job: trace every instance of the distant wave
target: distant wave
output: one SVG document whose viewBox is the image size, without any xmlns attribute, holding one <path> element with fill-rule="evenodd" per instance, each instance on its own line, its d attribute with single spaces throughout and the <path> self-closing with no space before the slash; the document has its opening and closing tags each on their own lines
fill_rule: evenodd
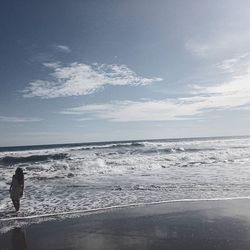
<svg viewBox="0 0 250 250">
<path fill-rule="evenodd" d="M 5 165 L 12 165 L 20 163 L 38 162 L 42 161 L 55 160 L 61 160 L 67 158 L 68 155 L 64 153 L 58 153 L 56 154 L 36 155 L 26 156 L 21 157 L 7 156 L 0 158 L 0 164 Z"/>
<path fill-rule="evenodd" d="M 147 148 L 140 150 L 141 149 L 132 151 L 132 154 L 149 154 L 160 153 L 164 154 L 179 153 L 185 152 L 190 153 L 196 152 L 209 151 L 213 151 L 217 149 L 213 148 L 184 148 L 180 147 L 174 148 L 161 148 L 153 147 L 151 148 Z"/>
<path fill-rule="evenodd" d="M 154 145 L 153 143 L 148 144 L 148 142 L 130 142 L 124 143 L 126 142 L 119 142 L 121 143 L 116 143 L 100 145 L 91 145 L 72 149 L 71 151 L 88 150 L 93 150 L 110 149 L 121 148 L 125 148 L 129 151 L 131 147 L 131 153 L 134 154 L 141 154 L 162 153 L 175 153 L 188 152 L 192 153 L 193 152 L 206 151 L 210 151 L 217 150 L 214 148 L 193 148 L 173 147 L 169 147 L 163 148 L 165 147 L 159 147 L 158 145 Z M 121 154 L 121 151 L 117 152 Z"/>
<path fill-rule="evenodd" d="M 76 149 L 72 149 L 75 151 L 76 150 L 85 150 L 102 149 L 116 148 L 123 147 L 143 147 L 145 146 L 144 143 L 134 142 L 130 142 L 132 143 L 117 143 L 101 145 L 91 146 L 87 146 Z"/>
<path fill-rule="evenodd" d="M 182 150 L 182 148 L 180 148 L 176 150 L 179 151 L 192 152 L 196 152 L 209 151 L 214 151 L 218 149 L 214 148 L 189 148 Z"/>
</svg>

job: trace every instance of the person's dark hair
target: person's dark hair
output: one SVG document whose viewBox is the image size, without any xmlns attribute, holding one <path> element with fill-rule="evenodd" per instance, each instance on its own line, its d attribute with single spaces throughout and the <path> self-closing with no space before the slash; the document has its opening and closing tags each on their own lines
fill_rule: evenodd
<svg viewBox="0 0 250 250">
<path fill-rule="evenodd" d="M 16 177 L 20 185 L 22 184 L 24 180 L 24 176 L 22 168 L 18 167 L 15 172 Z"/>
</svg>

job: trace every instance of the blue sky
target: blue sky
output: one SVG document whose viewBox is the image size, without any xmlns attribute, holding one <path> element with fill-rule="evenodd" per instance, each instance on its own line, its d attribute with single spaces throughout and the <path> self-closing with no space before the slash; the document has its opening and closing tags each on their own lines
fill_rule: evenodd
<svg viewBox="0 0 250 250">
<path fill-rule="evenodd" d="M 235 1 L 231 0 L 211 1 L 192 0 L 188 1 L 146 0 L 113 1 L 109 0 L 36 0 L 26 1 L 2 1 L 0 11 L 0 56 L 0 146 L 117 140 L 229 135 L 250 135 L 250 2 L 246 0 Z"/>
</svg>

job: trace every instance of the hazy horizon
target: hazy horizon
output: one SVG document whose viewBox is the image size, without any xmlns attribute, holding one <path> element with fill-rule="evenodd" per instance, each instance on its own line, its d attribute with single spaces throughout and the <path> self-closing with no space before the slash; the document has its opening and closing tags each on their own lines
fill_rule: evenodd
<svg viewBox="0 0 250 250">
<path fill-rule="evenodd" d="M 58 143 L 42 144 L 37 144 L 17 145 L 12 145 L 0 146 L 0 149 L 9 148 L 38 147 L 48 146 L 53 149 L 53 146 L 74 145 L 83 145 L 94 144 L 98 145 L 99 144 L 120 143 L 133 142 L 154 141 L 177 141 L 196 140 L 203 140 L 209 139 L 207 140 L 220 139 L 241 138 L 246 138 L 250 137 L 250 135 L 233 135 L 227 136 L 220 135 L 216 136 L 211 136 L 191 137 L 179 137 L 159 138 L 152 138 L 134 139 L 130 139 L 106 141 L 93 141 L 73 142 Z"/>
</svg>

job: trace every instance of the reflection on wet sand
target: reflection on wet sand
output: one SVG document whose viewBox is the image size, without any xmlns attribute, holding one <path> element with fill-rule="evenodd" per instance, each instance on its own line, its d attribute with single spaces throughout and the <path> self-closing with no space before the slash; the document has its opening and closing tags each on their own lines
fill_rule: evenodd
<svg viewBox="0 0 250 250">
<path fill-rule="evenodd" d="M 29 237 L 25 240 L 25 234 L 20 228 L 16 228 L 5 234 L 0 235 L 0 246 L 4 246 L 3 249 L 25 249 L 46 250 L 50 249 L 73 250 L 87 249 L 91 250 L 134 249 L 150 249 L 163 250 L 167 249 L 182 250 L 186 249 L 199 250 L 250 250 L 250 199 L 243 199 L 241 200 L 190 202 L 180 202 L 139 207 L 120 209 L 75 218 L 42 223 L 26 227 L 25 231 Z M 12 243 L 11 248 L 8 242 Z M 28 248 L 26 243 L 28 238 Z"/>
<path fill-rule="evenodd" d="M 27 246 L 26 241 L 25 234 L 21 228 L 14 228 L 12 231 L 11 239 L 12 247 L 13 250 L 27 250 Z"/>
</svg>

